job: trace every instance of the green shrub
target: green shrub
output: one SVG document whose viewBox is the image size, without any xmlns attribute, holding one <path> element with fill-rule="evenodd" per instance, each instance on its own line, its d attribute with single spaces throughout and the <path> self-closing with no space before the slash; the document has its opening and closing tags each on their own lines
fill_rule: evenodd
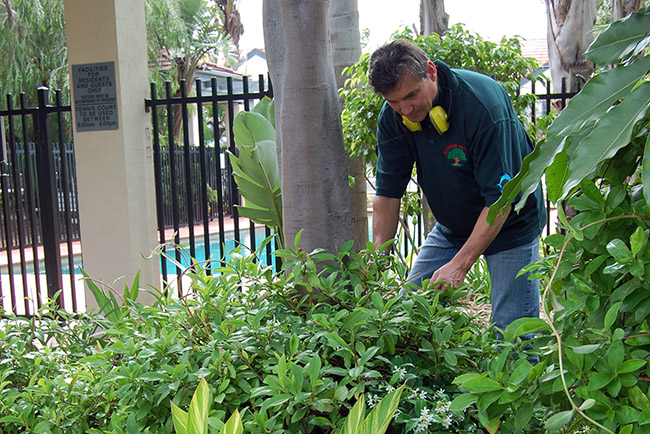
<svg viewBox="0 0 650 434">
<path fill-rule="evenodd" d="M 466 291 L 420 291 L 401 297 L 403 266 L 372 249 L 356 254 L 348 243 L 338 255 L 296 250 L 281 250 L 284 269 L 277 274 L 250 256 L 232 254 L 230 262 L 210 276 L 198 268 L 190 274 L 193 280 L 191 293 L 181 299 L 161 295 L 152 307 L 133 302 L 133 289 L 127 288 L 125 302 L 108 304 L 111 320 L 99 313 L 72 317 L 48 305 L 32 321 L 4 317 L 0 331 L 0 423 L 2 433 L 36 432 L 67 433 L 173 433 L 170 401 L 180 408 L 187 408 L 201 377 L 210 385 L 209 427 L 217 433 L 227 418 L 238 410 L 246 433 L 276 433 L 331 432 L 340 428 L 357 400 L 364 396 L 369 410 L 392 391 L 406 385 L 390 432 L 409 432 L 426 427 L 441 432 L 475 432 L 476 413 L 448 410 L 449 403 L 460 391 L 451 382 L 457 376 L 482 369 L 496 352 L 495 335 L 458 307 L 457 301 Z"/>
<path fill-rule="evenodd" d="M 650 17 L 650 5 L 612 24 L 599 35 L 587 51 L 587 56 L 600 68 L 550 126 L 546 137 L 524 161 L 521 172 L 504 187 L 504 194 L 490 210 L 492 217 L 503 207 L 520 207 L 545 176 L 548 195 L 552 201 L 564 201 L 578 213 L 569 221 L 559 206 L 563 234 L 554 234 L 545 239 L 552 253 L 530 268 L 546 282 L 542 305 L 548 321 L 524 319 L 516 321 L 506 329 L 504 336 L 511 341 L 523 333 L 534 331 L 541 333 L 534 345 L 542 353 L 541 362 L 535 366 L 522 359 L 489 363 L 485 373 L 460 376 L 454 381 L 468 393 L 458 396 L 455 408 L 477 408 L 483 426 L 506 433 L 535 432 L 543 427 L 549 432 L 598 432 L 627 434 L 650 432 L 649 368 L 647 363 L 650 352 L 650 299 L 648 295 L 650 276 L 650 207 L 650 56 L 648 52 Z"/>
</svg>

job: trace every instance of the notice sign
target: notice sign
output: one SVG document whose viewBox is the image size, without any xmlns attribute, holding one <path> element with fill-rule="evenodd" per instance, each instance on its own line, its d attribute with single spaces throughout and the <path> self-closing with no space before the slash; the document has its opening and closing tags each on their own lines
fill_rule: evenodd
<svg viewBox="0 0 650 434">
<path fill-rule="evenodd" d="M 76 127 L 78 132 L 86 131 L 109 130 L 118 129 L 117 102 L 116 94 L 115 67 L 114 62 L 99 63 L 78 65 L 72 65 L 72 79 L 74 90 L 74 98 Z"/>
</svg>

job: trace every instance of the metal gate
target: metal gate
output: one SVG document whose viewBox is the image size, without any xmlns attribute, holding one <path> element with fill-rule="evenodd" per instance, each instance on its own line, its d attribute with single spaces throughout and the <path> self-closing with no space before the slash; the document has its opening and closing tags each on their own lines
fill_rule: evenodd
<svg viewBox="0 0 650 434">
<path fill-rule="evenodd" d="M 76 180 L 69 105 L 61 105 L 61 92 L 54 93 L 54 103 L 50 105 L 48 88 L 39 88 L 37 107 L 27 107 L 25 93 L 19 96 L 17 104 L 11 95 L 7 96 L 7 110 L 0 110 L 0 146 L 2 153 L 0 164 L 0 205 L 0 316 L 5 312 L 26 316 L 32 316 L 42 304 L 51 301 L 71 312 L 77 312 L 77 299 L 75 266 L 80 264 L 78 253 L 79 231 L 79 218 L 76 200 Z"/>
<path fill-rule="evenodd" d="M 153 143 L 159 240 L 161 244 L 185 245 L 190 258 L 200 259 L 224 260 L 229 250 L 227 235 L 232 237 L 232 245 L 245 244 L 247 249 L 255 250 L 264 237 L 271 235 L 269 228 L 259 228 L 252 222 L 240 220 L 235 205 L 239 203 L 239 196 L 226 151 L 237 153 L 234 142 L 232 128 L 235 114 L 239 110 L 248 111 L 258 101 L 266 96 L 272 97 L 272 86 L 266 87 L 264 77 L 259 75 L 257 90 L 249 91 L 249 79 L 245 76 L 236 83 L 231 76 L 224 78 L 213 77 L 210 81 L 195 80 L 195 96 L 185 96 L 187 83 L 182 80 L 178 96 L 172 94 L 171 83 L 166 83 L 164 97 L 158 98 L 155 84 L 151 83 L 151 98 L 146 100 L 146 106 L 152 117 Z M 184 269 L 170 266 L 164 255 L 161 259 L 161 273 L 165 282 L 169 281 L 168 274 L 182 275 Z M 190 265 L 179 249 L 170 248 L 168 254 L 184 265 Z M 272 263 L 273 245 L 268 245 L 263 259 L 268 263 Z M 241 228 L 242 223 L 247 226 L 247 230 Z"/>
</svg>

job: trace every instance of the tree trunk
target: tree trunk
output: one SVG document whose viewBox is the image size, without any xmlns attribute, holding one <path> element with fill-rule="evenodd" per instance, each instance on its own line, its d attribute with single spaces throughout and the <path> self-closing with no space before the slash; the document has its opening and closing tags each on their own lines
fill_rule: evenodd
<svg viewBox="0 0 650 434">
<path fill-rule="evenodd" d="M 612 22 L 616 21 L 625 17 L 639 10 L 644 0 L 613 0 L 612 18 Z"/>
<path fill-rule="evenodd" d="M 282 113 L 282 88 L 280 85 L 283 81 L 284 77 L 280 74 L 281 70 L 279 66 L 284 65 L 285 59 L 285 51 L 284 36 L 282 28 L 282 19 L 279 7 L 279 0 L 263 0 L 263 30 L 265 47 L 273 47 L 265 50 L 271 83 L 278 83 L 273 88 L 273 96 L 276 114 Z M 276 148 L 279 173 L 282 173 L 282 141 L 279 133 L 281 130 L 281 118 L 277 114 L 275 120 L 276 136 Z"/>
<path fill-rule="evenodd" d="M 173 96 L 177 97 L 186 98 L 190 95 L 193 85 L 193 78 L 198 65 L 198 59 L 186 55 L 184 57 L 175 59 L 177 70 L 178 83 L 179 87 Z M 182 132 L 182 110 L 180 106 L 174 107 L 173 124 L 174 137 L 178 140 L 182 140 L 181 134 Z M 181 95 L 180 80 L 185 80 L 186 84 L 185 93 Z"/>
<path fill-rule="evenodd" d="M 332 55 L 337 89 L 343 88 L 345 79 L 343 69 L 350 66 L 358 61 L 361 53 L 358 4 L 357 0 L 332 0 L 329 11 L 330 25 L 330 37 L 332 45 Z M 365 173 L 366 169 L 364 157 L 348 158 L 349 175 L 354 181 L 350 194 L 354 248 L 358 251 L 365 248 L 369 238 L 368 233 L 367 193 Z"/>
<path fill-rule="evenodd" d="M 594 25 L 596 16 L 596 0 L 545 0 L 547 11 L 548 26 L 547 31 L 551 77 L 553 90 L 558 93 L 561 89 L 563 78 L 567 84 L 567 91 L 577 91 L 576 79 L 580 78 L 585 81 L 589 78 L 595 66 L 583 55 L 593 40 L 592 29 Z"/>
<path fill-rule="evenodd" d="M 445 11 L 444 0 L 420 0 L 420 14 L 421 34 L 427 36 L 436 33 L 442 36 L 448 29 L 449 16 Z M 427 234 L 432 230 L 436 222 L 428 202 L 425 196 L 421 194 L 422 220 L 424 228 L 424 233 Z"/>
<path fill-rule="evenodd" d="M 445 12 L 444 0 L 420 0 L 420 31 L 422 35 L 430 35 L 435 33 L 442 35 L 448 30 L 449 15 Z"/>
<path fill-rule="evenodd" d="M 223 29 L 227 35 L 229 35 L 234 45 L 239 49 L 239 40 L 244 31 L 243 25 L 241 21 L 241 17 L 234 0 L 216 0 L 217 7 L 223 12 L 224 22 Z"/>
<path fill-rule="evenodd" d="M 292 246 L 292 240 L 302 231 L 300 246 L 308 252 L 319 247 L 335 253 L 352 236 L 347 161 L 343 143 L 339 104 L 333 66 L 328 21 L 329 1 L 308 2 L 297 0 L 264 0 L 264 26 L 267 57 L 276 95 L 276 120 L 280 119 L 276 129 L 280 146 L 281 185 L 283 198 L 283 218 L 285 239 L 288 246 Z"/>
</svg>

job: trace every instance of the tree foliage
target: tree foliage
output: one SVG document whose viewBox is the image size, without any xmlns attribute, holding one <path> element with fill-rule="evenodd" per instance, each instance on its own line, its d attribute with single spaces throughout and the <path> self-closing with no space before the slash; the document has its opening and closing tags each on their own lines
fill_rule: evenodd
<svg viewBox="0 0 650 434">
<path fill-rule="evenodd" d="M 220 8 L 206 0 L 146 0 L 146 19 L 149 63 L 153 66 L 151 76 L 154 81 L 161 83 L 161 78 L 177 83 L 181 80 L 188 80 L 187 93 L 189 94 L 194 73 L 203 61 L 209 61 L 232 67 L 236 61 L 234 46 L 224 30 L 226 24 L 224 16 Z"/>
<path fill-rule="evenodd" d="M 0 8 L 0 67 L 0 90 L 3 95 L 10 93 L 16 95 L 23 91 L 29 91 L 28 100 L 33 104 L 36 100 L 35 88 L 45 86 L 51 89 L 68 89 L 68 75 L 63 0 L 4 0 Z M 69 92 L 62 92 L 67 99 Z"/>
<path fill-rule="evenodd" d="M 650 68 L 650 57 L 647 53 L 650 37 L 647 33 L 647 27 L 650 22 L 650 6 L 636 13 L 612 24 L 590 45 L 587 55 L 604 69 L 589 80 L 579 94 L 571 100 L 567 106 L 549 128 L 545 140 L 538 144 L 534 151 L 525 158 L 520 173 L 505 185 L 503 197 L 492 207 L 490 216 L 496 215 L 497 209 L 507 207 L 517 197 L 516 210 L 520 209 L 529 195 L 536 189 L 545 173 L 549 197 L 553 202 L 571 197 L 582 180 L 588 177 L 601 177 L 608 183 L 614 184 L 623 182 L 640 166 L 644 180 L 650 179 L 650 171 L 641 165 L 647 134 L 648 111 L 650 102 L 650 84 L 646 78 Z"/>
<path fill-rule="evenodd" d="M 32 102 L 36 99 L 33 90 L 40 86 L 46 86 L 53 90 L 61 89 L 65 98 L 69 98 L 68 72 L 64 10 L 63 0 L 4 0 L 0 6 L 0 55 L 3 60 L 0 64 L 0 90 L 4 93 L 16 94 L 25 91 Z M 232 1 L 217 5 L 205 0 L 146 0 L 149 61 L 152 68 L 151 78 L 155 81 L 160 77 L 177 82 L 182 78 L 191 79 L 195 69 L 201 60 L 209 60 L 233 67 L 236 60 L 233 46 L 225 35 L 226 22 L 220 7 L 226 8 L 230 14 L 230 24 L 234 29 L 238 28 L 233 21 L 237 14 Z"/>
</svg>

